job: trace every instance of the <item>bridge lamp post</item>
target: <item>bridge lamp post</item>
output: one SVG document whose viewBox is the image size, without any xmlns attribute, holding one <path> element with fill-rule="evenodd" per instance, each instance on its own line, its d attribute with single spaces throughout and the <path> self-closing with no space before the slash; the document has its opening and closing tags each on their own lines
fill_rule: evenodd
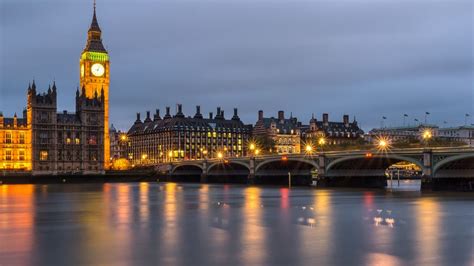
<svg viewBox="0 0 474 266">
<path fill-rule="evenodd" d="M 312 154 L 313 150 L 313 147 L 309 144 L 308 143 L 305 147 L 305 150 L 307 154 Z"/>
<path fill-rule="evenodd" d="M 259 155 L 260 151 L 261 150 L 257 149 L 255 151 L 255 156 Z"/>
<path fill-rule="evenodd" d="M 144 162 L 147 158 L 147 154 L 142 154 L 141 158 L 142 160 L 142 165 Z"/>
<path fill-rule="evenodd" d="M 432 138 L 432 134 L 431 130 L 427 129 L 423 131 L 422 137 L 426 145 L 428 145 L 429 140 Z"/>
<path fill-rule="evenodd" d="M 217 159 L 222 159 L 223 157 L 223 156 L 222 152 L 218 152 L 217 157 L 219 158 Z"/>
<path fill-rule="evenodd" d="M 318 140 L 318 143 L 321 148 L 321 151 L 323 147 L 326 143 L 326 139 L 324 137 L 320 137 Z"/>
</svg>

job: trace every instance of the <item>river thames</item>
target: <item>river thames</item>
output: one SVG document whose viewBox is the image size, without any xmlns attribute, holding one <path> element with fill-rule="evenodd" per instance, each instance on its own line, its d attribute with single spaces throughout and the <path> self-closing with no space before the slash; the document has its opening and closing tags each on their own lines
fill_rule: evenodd
<svg viewBox="0 0 474 266">
<path fill-rule="evenodd" d="M 402 182 L 403 189 L 394 191 L 374 190 L 329 189 L 265 187 L 250 187 L 238 185 L 218 185 L 167 183 L 55 184 L 51 185 L 0 185 L 0 265 L 250 265 L 474 265 L 474 195 L 470 193 L 424 193 L 409 190 L 417 184 Z"/>
</svg>

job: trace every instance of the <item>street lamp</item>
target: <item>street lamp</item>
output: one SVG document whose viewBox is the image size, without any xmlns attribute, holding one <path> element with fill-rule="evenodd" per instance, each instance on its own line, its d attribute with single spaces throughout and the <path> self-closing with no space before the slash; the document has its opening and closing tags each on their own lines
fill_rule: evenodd
<svg viewBox="0 0 474 266">
<path fill-rule="evenodd" d="M 313 147 L 309 144 L 308 143 L 305 147 L 305 149 L 306 153 L 311 154 L 313 150 Z"/>
<path fill-rule="evenodd" d="M 251 151 L 255 150 L 256 146 L 254 143 L 250 143 L 249 148 Z"/>
<path fill-rule="evenodd" d="M 258 149 L 255 150 L 255 155 L 258 155 L 260 152 L 260 150 Z"/>
<path fill-rule="evenodd" d="M 220 160 L 221 158 L 222 160 L 223 156 L 222 152 L 218 152 L 217 156 Z"/>
<path fill-rule="evenodd" d="M 378 149 L 381 150 L 387 150 L 389 148 L 390 144 L 389 140 L 385 137 L 382 137 L 378 138 L 378 139 L 376 144 Z"/>
<path fill-rule="evenodd" d="M 432 138 L 432 134 L 431 130 L 428 129 L 424 130 L 424 131 L 422 135 L 423 139 L 426 141 Z"/>
<path fill-rule="evenodd" d="M 322 146 L 326 144 L 326 141 L 324 137 L 320 137 L 322 138 L 319 138 L 318 143 L 321 147 Z"/>
</svg>

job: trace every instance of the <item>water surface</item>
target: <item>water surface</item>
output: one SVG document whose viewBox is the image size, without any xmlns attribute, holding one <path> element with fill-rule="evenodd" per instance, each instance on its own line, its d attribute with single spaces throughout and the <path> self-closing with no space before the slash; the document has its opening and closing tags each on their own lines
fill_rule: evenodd
<svg viewBox="0 0 474 266">
<path fill-rule="evenodd" d="M 0 185 L 0 265 L 379 265 L 474 265 L 474 195 L 467 193 L 423 193 L 394 187 L 393 191 L 368 190 L 256 187 L 233 185 L 211 185 L 164 183 L 115 184 L 13 185 Z"/>
</svg>

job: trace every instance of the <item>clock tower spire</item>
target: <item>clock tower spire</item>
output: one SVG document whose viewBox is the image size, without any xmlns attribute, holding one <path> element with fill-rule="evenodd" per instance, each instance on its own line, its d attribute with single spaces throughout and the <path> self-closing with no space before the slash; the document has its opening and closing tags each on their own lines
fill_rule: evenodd
<svg viewBox="0 0 474 266">
<path fill-rule="evenodd" d="M 92 99 L 97 95 L 104 98 L 104 117 L 103 121 L 104 131 L 103 141 L 104 145 L 104 156 L 103 160 L 105 169 L 109 169 L 110 161 L 110 143 L 108 122 L 109 118 L 109 101 L 110 67 L 109 55 L 102 42 L 102 32 L 99 26 L 96 13 L 96 2 L 94 0 L 92 21 L 88 31 L 86 45 L 80 57 L 80 87 L 85 89 L 85 97 Z"/>
</svg>

